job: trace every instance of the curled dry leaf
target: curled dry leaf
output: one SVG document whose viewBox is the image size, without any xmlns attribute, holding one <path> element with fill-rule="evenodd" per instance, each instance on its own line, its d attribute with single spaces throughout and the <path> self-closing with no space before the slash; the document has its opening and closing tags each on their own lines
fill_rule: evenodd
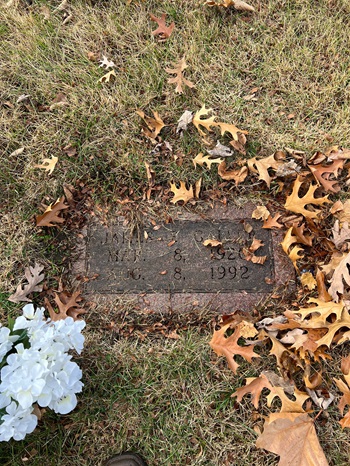
<svg viewBox="0 0 350 466">
<path fill-rule="evenodd" d="M 41 273 L 44 267 L 37 263 L 35 263 L 34 267 L 30 266 L 27 268 L 25 268 L 25 278 L 27 279 L 28 283 L 24 285 L 19 284 L 16 290 L 16 292 L 9 297 L 8 300 L 15 303 L 24 302 L 31 302 L 32 300 L 28 298 L 28 295 L 33 292 L 41 292 L 43 288 L 43 285 L 38 285 L 43 281 L 44 277 L 44 273 Z"/>
<path fill-rule="evenodd" d="M 176 76 L 168 79 L 168 83 L 172 84 L 176 84 L 175 92 L 181 94 L 183 93 L 182 85 L 186 85 L 190 88 L 192 88 L 196 86 L 190 81 L 186 79 L 183 75 L 183 71 L 188 67 L 185 61 L 185 60 L 184 56 L 177 64 L 173 65 L 175 67 L 173 68 L 165 68 L 165 71 L 170 74 L 175 74 Z"/>
<path fill-rule="evenodd" d="M 252 218 L 257 219 L 266 220 L 270 217 L 270 213 L 266 207 L 267 206 L 257 206 L 255 210 L 254 210 L 252 214 Z"/>
<path fill-rule="evenodd" d="M 180 181 L 180 188 L 177 188 L 176 184 L 174 183 L 170 183 L 170 190 L 174 193 L 174 197 L 170 201 L 174 204 L 180 201 L 184 201 L 185 204 L 190 200 L 194 198 L 194 192 L 192 186 L 190 186 L 188 190 L 186 187 L 186 183 L 182 181 Z"/>
<path fill-rule="evenodd" d="M 233 139 L 233 140 L 228 143 L 238 152 L 243 155 L 246 155 L 246 151 L 245 146 L 246 142 L 246 138 L 245 134 L 241 133 L 238 133 L 238 139 L 237 141 Z"/>
<path fill-rule="evenodd" d="M 221 178 L 228 181 L 235 181 L 236 186 L 237 186 L 245 180 L 248 174 L 248 167 L 244 166 L 238 169 L 231 170 L 227 170 L 226 168 L 227 166 L 225 161 L 224 161 L 218 165 L 218 173 Z"/>
<path fill-rule="evenodd" d="M 152 31 L 152 35 L 155 36 L 159 36 L 159 41 L 164 41 L 168 38 L 169 38 L 173 31 L 175 27 L 175 26 L 174 22 L 169 25 L 171 26 L 166 26 L 165 19 L 167 14 L 163 13 L 161 17 L 162 18 L 157 18 L 155 15 L 151 14 L 150 15 L 151 20 L 156 22 L 158 24 L 158 28 L 156 30 Z"/>
<path fill-rule="evenodd" d="M 269 169 L 277 170 L 277 169 L 282 162 L 280 160 L 276 160 L 275 155 L 270 156 L 262 159 L 257 159 L 256 157 L 252 158 L 247 161 L 250 172 L 259 174 L 258 179 L 265 181 L 265 182 L 269 188 L 271 183 L 272 178 L 269 173 Z"/>
<path fill-rule="evenodd" d="M 177 130 L 176 128 L 176 133 L 180 133 L 181 134 L 182 132 L 187 130 L 187 126 L 192 122 L 193 117 L 193 113 L 187 110 L 183 113 L 183 114 L 178 121 Z"/>
<path fill-rule="evenodd" d="M 51 175 L 58 161 L 58 157 L 56 157 L 52 156 L 51 159 L 47 158 L 44 158 L 42 164 L 38 164 L 34 165 L 35 168 L 39 168 L 44 169 L 49 172 L 50 176 Z"/>
<path fill-rule="evenodd" d="M 333 300 L 331 296 L 328 292 L 325 283 L 325 277 L 323 272 L 318 268 L 317 267 L 316 277 L 318 296 L 319 300 L 326 302 Z"/>
<path fill-rule="evenodd" d="M 36 217 L 36 226 L 42 227 L 43 226 L 49 227 L 58 226 L 54 224 L 60 224 L 64 222 L 64 218 L 58 217 L 62 210 L 66 209 L 70 206 L 64 204 L 65 199 L 64 196 L 58 199 L 54 205 L 51 204 L 45 211 L 44 213 Z"/>
<path fill-rule="evenodd" d="M 312 274 L 309 272 L 305 272 L 307 273 L 303 273 L 300 277 L 300 280 L 303 286 L 303 287 L 307 287 L 310 291 L 311 290 L 315 289 L 316 285 L 316 281 Z"/>
<path fill-rule="evenodd" d="M 335 269 L 332 278 L 328 281 L 330 281 L 331 285 L 328 291 L 333 298 L 334 301 L 337 302 L 339 301 L 339 295 L 344 295 L 344 283 L 350 287 L 350 273 L 349 269 L 350 265 L 350 253 L 347 253 L 342 259 Z"/>
<path fill-rule="evenodd" d="M 222 145 L 218 140 L 217 143 L 214 149 L 206 151 L 212 156 L 215 157 L 217 156 L 220 157 L 229 157 L 233 155 L 233 153 L 230 149 L 230 148 L 224 145 Z"/>
<path fill-rule="evenodd" d="M 218 240 L 214 239 L 206 239 L 202 244 L 207 247 L 208 246 L 214 247 L 221 246 L 222 246 L 222 242 Z"/>
<path fill-rule="evenodd" d="M 350 241 L 350 231 L 349 224 L 348 222 L 344 222 L 344 223 L 340 229 L 339 220 L 336 220 L 333 229 L 332 227 L 333 238 L 333 242 L 338 249 L 342 246 L 343 246 L 345 242 Z"/>
<path fill-rule="evenodd" d="M 145 113 L 141 110 L 137 110 L 136 113 L 143 119 L 147 126 L 147 128 L 143 129 L 143 134 L 144 132 L 145 136 L 153 140 L 158 136 L 162 128 L 166 126 L 161 118 L 158 113 L 159 112 L 153 112 L 154 118 L 145 115 Z"/>
<path fill-rule="evenodd" d="M 242 11 L 248 11 L 253 12 L 255 11 L 254 7 L 250 5 L 242 0 L 217 0 L 219 1 L 213 0 L 207 0 L 205 4 L 212 7 L 213 6 L 229 8 L 231 6 L 237 10 Z"/>
</svg>

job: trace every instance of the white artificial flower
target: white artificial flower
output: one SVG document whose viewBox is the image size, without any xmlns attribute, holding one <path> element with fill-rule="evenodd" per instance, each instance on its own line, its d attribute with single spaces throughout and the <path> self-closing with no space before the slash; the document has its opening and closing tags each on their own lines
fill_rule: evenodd
<svg viewBox="0 0 350 466">
<path fill-rule="evenodd" d="M 10 335 L 10 331 L 11 330 L 6 327 L 2 327 L 0 324 L 0 362 L 1 362 L 5 355 L 12 349 L 13 343 L 17 341 L 19 337 L 20 336 L 14 335 Z"/>
<path fill-rule="evenodd" d="M 45 386 L 45 381 L 46 377 L 49 372 L 48 367 L 48 362 L 42 358 L 39 352 L 30 348 L 25 350 L 22 343 L 16 346 L 18 352 L 9 355 L 7 359 L 8 364 L 1 369 L 0 378 L 1 376 L 0 391 L 6 396 L 16 400 L 23 409 L 29 408 L 39 397 Z"/>
<path fill-rule="evenodd" d="M 14 330 L 34 328 L 40 327 L 46 324 L 46 320 L 44 314 L 45 308 L 37 308 L 36 311 L 32 304 L 28 304 L 23 307 L 23 315 L 16 318 L 14 326 Z"/>
<path fill-rule="evenodd" d="M 66 414 L 70 412 L 76 407 L 77 403 L 77 399 L 74 393 L 69 393 L 67 394 L 56 401 L 50 404 L 49 407 L 59 414 Z"/>
<path fill-rule="evenodd" d="M 59 341 L 63 342 L 66 346 L 66 350 L 74 349 L 80 354 L 83 348 L 84 342 L 84 336 L 80 333 L 84 328 L 86 324 L 85 321 L 81 320 L 74 321 L 73 317 L 68 317 L 65 319 L 54 322 L 56 332 L 55 341 Z"/>
<path fill-rule="evenodd" d="M 6 407 L 6 414 L 3 415 L 1 419 L 0 430 L 0 441 L 7 441 L 13 438 L 16 440 L 20 440 L 24 439 L 26 435 L 34 431 L 37 424 L 37 417 L 32 414 L 33 408 L 23 409 L 13 401 L 10 405 Z"/>
</svg>

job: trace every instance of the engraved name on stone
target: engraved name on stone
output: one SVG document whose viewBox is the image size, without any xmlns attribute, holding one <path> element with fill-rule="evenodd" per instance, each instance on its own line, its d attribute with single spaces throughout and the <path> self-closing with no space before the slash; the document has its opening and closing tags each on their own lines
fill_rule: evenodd
<svg viewBox="0 0 350 466">
<path fill-rule="evenodd" d="M 90 228 L 87 246 L 87 268 L 89 277 L 97 274 L 97 278 L 88 282 L 87 291 L 103 293 L 175 293 L 198 292 L 203 293 L 224 292 L 271 292 L 274 275 L 272 240 L 270 231 L 262 229 L 258 221 L 248 220 L 253 229 L 249 234 L 245 230 L 243 220 L 203 221 L 183 220 L 157 227 L 150 226 L 140 230 L 138 235 L 130 235 L 128 228 L 120 224 L 116 224 L 107 228 L 97 224 Z M 266 262 L 262 265 L 249 262 L 244 258 L 243 249 L 251 245 L 254 237 L 265 244 L 254 253 L 259 256 L 267 256 Z M 203 240 L 214 239 L 222 242 L 222 246 L 203 246 Z"/>
</svg>

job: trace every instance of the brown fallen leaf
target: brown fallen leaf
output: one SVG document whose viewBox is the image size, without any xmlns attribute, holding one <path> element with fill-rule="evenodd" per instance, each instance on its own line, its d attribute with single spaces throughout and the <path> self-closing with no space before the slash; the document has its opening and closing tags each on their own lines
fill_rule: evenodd
<svg viewBox="0 0 350 466">
<path fill-rule="evenodd" d="M 327 460 L 319 443 L 313 420 L 305 413 L 290 413 L 272 413 L 266 421 L 263 434 L 257 439 L 256 446 L 272 452 L 280 456 L 279 466 L 328 466 Z"/>
<path fill-rule="evenodd" d="M 225 157 L 230 157 L 234 154 L 233 153 L 230 148 L 222 144 L 218 141 L 214 149 L 206 151 L 212 156 L 215 157 L 222 157 L 227 158 Z"/>
<path fill-rule="evenodd" d="M 42 164 L 37 164 L 33 166 L 36 168 L 40 168 L 45 170 L 49 172 L 49 175 L 51 175 L 58 161 L 58 157 L 52 156 L 51 159 L 47 158 L 44 158 Z"/>
<path fill-rule="evenodd" d="M 175 67 L 173 68 L 165 68 L 165 71 L 170 74 L 175 74 L 176 76 L 172 78 L 169 78 L 167 82 L 171 84 L 176 84 L 175 92 L 181 94 L 183 93 L 182 85 L 186 85 L 190 88 L 194 88 L 195 86 L 192 82 L 186 79 L 183 75 L 183 71 L 188 67 L 185 61 L 185 60 L 184 56 L 178 63 L 173 65 Z"/>
<path fill-rule="evenodd" d="M 165 19 L 167 14 L 163 13 L 161 17 L 162 18 L 157 18 L 155 15 L 151 14 L 150 15 L 151 20 L 156 22 L 158 24 L 158 28 L 156 30 L 152 31 L 152 35 L 155 36 L 159 36 L 159 41 L 164 41 L 169 38 L 173 31 L 175 27 L 175 26 L 174 22 L 169 25 L 171 26 L 166 26 Z"/>
<path fill-rule="evenodd" d="M 24 285 L 19 284 L 17 287 L 16 292 L 9 297 L 8 300 L 15 303 L 24 302 L 32 302 L 32 300 L 28 298 L 28 295 L 33 292 L 41 292 L 43 288 L 43 285 L 38 285 L 43 281 L 44 277 L 44 273 L 41 273 L 44 267 L 37 263 L 35 263 L 34 267 L 30 266 L 25 269 L 25 277 L 29 283 Z"/>
<path fill-rule="evenodd" d="M 238 134 L 244 134 L 244 135 L 248 134 L 248 131 L 239 129 L 233 124 L 229 124 L 221 122 L 218 122 L 217 125 L 218 126 L 220 127 L 222 137 L 227 131 L 232 136 L 235 141 L 238 141 Z"/>
<path fill-rule="evenodd" d="M 241 133 L 238 133 L 238 139 L 237 141 L 235 140 L 230 141 L 229 144 L 238 152 L 243 155 L 246 155 L 246 150 L 245 145 L 247 140 L 245 134 Z"/>
<path fill-rule="evenodd" d="M 204 241 L 203 242 L 202 244 L 207 247 L 208 246 L 214 247 L 221 246 L 222 246 L 222 242 L 218 240 L 212 239 L 208 239 Z"/>
<path fill-rule="evenodd" d="M 217 126 L 217 123 L 215 123 L 216 116 L 212 116 L 208 118 L 203 118 L 201 117 L 208 115 L 211 111 L 212 113 L 212 109 L 206 109 L 205 104 L 204 104 L 200 110 L 196 112 L 193 118 L 192 123 L 194 124 L 201 136 L 206 136 L 206 133 L 199 127 L 201 126 L 205 127 L 210 133 L 212 131 L 211 127 L 213 126 Z"/>
<path fill-rule="evenodd" d="M 279 229 L 283 227 L 283 225 L 279 223 L 278 224 L 278 220 L 281 216 L 281 214 L 277 214 L 272 218 L 270 215 L 267 220 L 265 220 L 262 228 L 267 229 L 277 228 Z"/>
<path fill-rule="evenodd" d="M 159 134 L 162 128 L 166 126 L 163 121 L 160 117 L 158 113 L 159 112 L 153 112 L 154 118 L 148 116 L 141 110 L 137 110 L 136 113 L 143 119 L 147 126 L 148 127 L 143 129 L 143 131 L 146 137 L 150 138 L 151 140 L 155 140 L 155 139 Z"/>
<path fill-rule="evenodd" d="M 180 133 L 180 137 L 181 136 L 183 132 L 187 130 L 187 126 L 192 122 L 193 117 L 193 113 L 187 110 L 182 114 L 182 115 L 178 121 L 177 130 L 176 128 L 176 133 Z"/>
<path fill-rule="evenodd" d="M 305 217 L 309 218 L 316 219 L 321 211 L 318 209 L 314 209 L 313 211 L 305 209 L 307 205 L 321 205 L 329 201 L 328 196 L 317 198 L 314 197 L 314 194 L 318 187 L 319 186 L 310 184 L 307 193 L 303 197 L 299 197 L 299 191 L 303 181 L 299 176 L 295 181 L 293 186 L 293 190 L 291 194 L 287 197 L 286 202 L 284 206 L 286 209 L 296 213 L 302 214 Z"/>
<path fill-rule="evenodd" d="M 341 188 L 337 180 L 329 180 L 329 177 L 332 173 L 336 179 L 338 175 L 338 170 L 343 169 L 344 161 L 340 159 L 335 161 L 330 165 L 326 166 L 318 165 L 308 165 L 309 168 L 317 181 L 323 186 L 326 191 L 330 191 L 335 193 L 339 192 Z"/>
<path fill-rule="evenodd" d="M 339 295 L 344 295 L 344 283 L 350 287 L 350 273 L 349 269 L 350 265 L 350 253 L 348 253 L 342 259 L 338 265 L 334 270 L 333 276 L 329 281 L 331 284 L 328 291 L 331 296 L 332 296 L 334 301 L 337 302 L 339 301 Z"/>
<path fill-rule="evenodd" d="M 236 186 L 237 186 L 245 180 L 248 174 L 248 167 L 244 166 L 238 169 L 231 170 L 227 170 L 226 168 L 227 166 L 225 161 L 224 161 L 218 165 L 218 173 L 221 178 L 228 181 L 235 181 Z"/>
<path fill-rule="evenodd" d="M 318 297 L 321 301 L 326 302 L 333 300 L 331 296 L 328 292 L 325 283 L 325 276 L 323 272 L 318 268 L 317 267 L 316 278 L 318 294 Z"/>
<path fill-rule="evenodd" d="M 255 210 L 254 210 L 252 214 L 252 218 L 257 219 L 266 220 L 270 217 L 270 213 L 266 207 L 267 206 L 257 206 Z"/>
<path fill-rule="evenodd" d="M 203 153 L 199 153 L 193 160 L 193 163 L 196 168 L 197 164 L 202 167 L 204 166 L 204 163 L 206 165 L 208 169 L 211 169 L 211 165 L 214 164 L 219 164 L 223 161 L 222 160 L 221 158 L 212 159 L 208 156 L 203 155 Z"/>
<path fill-rule="evenodd" d="M 184 201 L 185 204 L 190 200 L 194 198 L 194 194 L 192 186 L 191 185 L 189 189 L 186 188 L 186 183 L 182 181 L 180 181 L 180 188 L 177 188 L 176 184 L 174 183 L 170 183 L 170 190 L 174 193 L 174 197 L 170 201 L 175 204 L 176 202 L 180 201 Z"/>
<path fill-rule="evenodd" d="M 305 287 L 306 287 L 310 290 L 311 290 L 315 289 L 316 285 L 317 284 L 315 279 L 311 273 L 309 272 L 304 272 L 306 273 L 302 273 L 300 277 L 301 284 Z"/>
<path fill-rule="evenodd" d="M 333 242 L 338 249 L 342 246 L 343 246 L 345 242 L 349 241 L 350 243 L 350 231 L 349 224 L 348 222 L 344 222 L 342 226 L 343 227 L 340 227 L 339 220 L 336 220 L 334 225 L 332 229 L 333 237 Z"/>
<path fill-rule="evenodd" d="M 258 179 L 265 181 L 269 189 L 271 182 L 272 178 L 269 173 L 270 169 L 276 170 L 282 162 L 280 160 L 276 160 L 275 155 L 270 156 L 262 159 L 257 159 L 256 157 L 252 158 L 247 161 L 250 172 L 259 174 Z"/>
<path fill-rule="evenodd" d="M 217 355 L 221 356 L 225 356 L 232 371 L 236 373 L 239 364 L 235 361 L 234 356 L 239 355 L 251 363 L 253 357 L 259 358 L 260 356 L 256 353 L 254 353 L 253 346 L 247 346 L 243 347 L 238 345 L 238 341 L 241 336 L 239 327 L 237 327 L 232 335 L 228 337 L 225 337 L 225 332 L 229 329 L 231 324 L 227 324 L 220 328 L 220 330 L 214 332 L 210 345 Z"/>
<path fill-rule="evenodd" d="M 36 226 L 42 227 L 43 226 L 49 227 L 58 226 L 54 224 L 60 224 L 64 222 L 64 218 L 58 217 L 62 210 L 66 209 L 70 206 L 64 204 L 65 198 L 63 195 L 60 199 L 58 199 L 54 205 L 51 204 L 45 211 L 43 214 L 36 216 Z"/>
<path fill-rule="evenodd" d="M 112 77 L 116 78 L 117 77 L 115 71 L 113 70 L 111 70 L 99 79 L 98 82 L 102 83 L 106 82 L 109 83 Z"/>
<path fill-rule="evenodd" d="M 76 291 L 70 295 L 67 291 L 62 291 L 55 294 L 54 300 L 58 308 L 58 312 L 56 312 L 51 304 L 47 298 L 45 298 L 45 303 L 51 319 L 53 321 L 57 321 L 63 319 L 67 317 L 71 317 L 76 321 L 81 315 L 87 313 L 79 304 L 82 299 L 80 291 Z"/>
<path fill-rule="evenodd" d="M 253 12 L 255 11 L 254 7 L 248 4 L 242 0 L 222 0 L 217 1 L 213 0 L 207 0 L 205 4 L 209 6 L 213 6 L 229 8 L 231 6 L 237 10 L 242 11 L 248 11 Z"/>
<path fill-rule="evenodd" d="M 259 405 L 259 400 L 261 393 L 264 388 L 271 390 L 273 389 L 267 378 L 263 373 L 258 377 L 246 378 L 246 385 L 236 390 L 230 397 L 237 397 L 237 402 L 240 402 L 247 393 L 251 393 L 253 395 L 252 402 L 255 408 L 258 409 Z"/>
</svg>

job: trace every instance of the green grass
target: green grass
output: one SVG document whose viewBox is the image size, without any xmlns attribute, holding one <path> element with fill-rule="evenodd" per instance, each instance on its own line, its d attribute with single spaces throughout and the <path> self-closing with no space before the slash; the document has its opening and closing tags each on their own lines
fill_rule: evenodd
<svg viewBox="0 0 350 466">
<path fill-rule="evenodd" d="M 135 204 L 126 204 L 130 218 L 138 220 L 146 215 L 164 219 L 169 209 L 169 181 L 187 181 L 193 183 L 203 176 L 203 192 L 197 208 L 202 208 L 214 193 L 239 201 L 256 198 L 267 192 L 261 182 L 253 193 L 249 181 L 236 188 L 231 182 L 222 184 L 215 170 L 195 169 L 192 160 L 205 146 L 192 124 L 182 139 L 175 132 L 177 121 L 185 110 L 198 111 L 203 104 L 214 109 L 218 119 L 248 130 L 247 157 L 264 157 L 285 146 L 303 150 L 309 155 L 332 144 L 347 146 L 350 138 L 349 38 L 347 32 L 350 16 L 349 0 L 282 0 L 250 1 L 257 8 L 254 14 L 205 7 L 196 0 L 135 0 L 127 7 L 124 0 L 70 2 L 72 20 L 63 26 L 64 12 L 52 13 L 60 1 L 34 0 L 31 7 L 18 0 L 9 9 L 0 8 L 0 210 L 2 214 L 0 225 L 0 303 L 2 322 L 10 314 L 17 314 L 20 308 L 6 300 L 22 279 L 25 266 L 37 260 L 44 265 L 48 283 L 56 288 L 62 275 L 67 281 L 67 260 L 76 234 L 64 224 L 60 229 L 45 231 L 35 228 L 34 216 L 63 194 L 63 184 L 73 185 L 83 197 L 87 188 L 93 207 L 109 208 L 110 216 L 124 208 L 117 202 L 129 197 Z M 143 340 L 119 338 L 106 328 L 110 322 L 122 318 L 111 303 L 87 314 L 87 348 L 78 362 L 83 366 L 85 387 L 77 409 L 67 417 L 46 413 L 37 430 L 24 441 L 0 445 L 1 465 L 97 465 L 113 453 L 125 449 L 139 450 L 152 465 L 277 465 L 277 460 L 254 447 L 256 436 L 249 401 L 238 407 L 229 396 L 253 371 L 244 365 L 239 378 L 234 379 L 222 363 L 214 358 L 208 346 L 209 333 L 192 328 L 175 341 L 147 337 Z M 318 425 L 321 441 L 331 465 L 348 465 L 349 442 L 335 420 Z M 142 121 L 135 112 L 140 108 L 148 115 L 157 110 L 167 126 L 160 134 L 171 145 L 174 152 L 152 153 L 154 145 L 141 135 Z M 187 64 L 186 77 L 196 84 L 196 89 L 185 89 L 183 96 L 176 95 L 165 69 L 185 55 Z M 150 35 L 157 25 L 149 19 L 149 12 L 159 16 L 166 12 L 168 23 L 175 21 L 175 32 L 165 43 L 159 43 Z M 106 56 L 116 63 L 117 79 L 108 84 L 97 83 L 105 71 L 87 57 L 88 52 Z M 157 189 L 149 204 L 141 199 L 148 185 L 144 161 L 152 164 Z M 52 154 L 60 158 L 51 177 L 33 166 Z M 59 92 L 66 96 L 68 105 L 49 109 Z M 256 102 L 243 99 L 255 87 L 259 88 Z M 63 149 L 70 144 L 77 148 L 77 154 L 70 158 Z M 42 7 L 51 10 L 51 17 L 45 20 Z M 27 101 L 16 103 L 22 94 L 31 94 Z M 25 150 L 18 156 L 10 155 L 21 146 Z M 119 308 L 132 309 L 132 305 L 121 302 Z M 80 203 L 81 216 L 89 216 Z M 212 143 L 214 147 L 218 135 L 214 133 Z M 43 304 L 37 295 L 35 304 Z"/>
</svg>

